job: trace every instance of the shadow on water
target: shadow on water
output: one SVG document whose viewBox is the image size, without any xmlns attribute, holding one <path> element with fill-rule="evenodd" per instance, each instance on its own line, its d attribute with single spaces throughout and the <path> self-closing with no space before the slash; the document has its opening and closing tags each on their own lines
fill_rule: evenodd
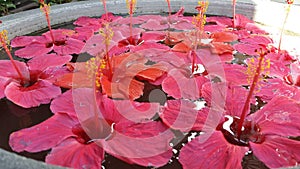
<svg viewBox="0 0 300 169">
<path fill-rule="evenodd" d="M 0 102 L 0 136 L 1 134 L 0 141 L 0 148 L 4 149 L 5 150 L 13 152 L 10 147 L 8 142 L 9 138 L 9 135 L 13 132 L 21 129 L 30 127 L 34 125 L 38 124 L 43 121 L 52 116 L 52 114 L 50 110 L 49 105 L 42 105 L 38 107 L 35 108 L 25 109 L 18 106 L 6 99 L 1 99 Z M 31 158 L 42 161 L 44 161 L 45 155 L 47 154 L 47 150 L 43 152 L 37 153 L 28 153 L 24 152 L 18 153 L 18 154 Z"/>
</svg>

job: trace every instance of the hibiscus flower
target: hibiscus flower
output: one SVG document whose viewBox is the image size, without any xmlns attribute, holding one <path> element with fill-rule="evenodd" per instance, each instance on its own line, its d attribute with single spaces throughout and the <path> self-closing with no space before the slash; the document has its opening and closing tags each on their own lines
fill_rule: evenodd
<svg viewBox="0 0 300 169">
<path fill-rule="evenodd" d="M 52 84 L 57 74 L 64 72 L 61 66 L 72 59 L 71 55 L 63 56 L 58 56 L 54 54 L 47 54 L 36 57 L 28 62 L 27 65 L 24 62 L 14 61 L 16 64 L 22 75 L 22 79 L 18 73 L 17 73 L 12 64 L 10 60 L 0 60 L 0 80 L 1 78 L 0 88 L 3 88 L 3 94 L 0 93 L 1 98 L 5 96 L 11 101 L 16 104 L 22 107 L 27 108 L 38 106 L 41 104 L 46 104 L 50 102 L 54 98 L 58 96 L 61 92 L 60 87 Z"/>
<path fill-rule="evenodd" d="M 69 167 L 78 168 L 101 168 L 101 164 L 104 159 L 104 151 L 121 159 L 127 162 L 147 166 L 153 166 L 158 167 L 167 163 L 172 155 L 171 149 L 168 145 L 173 135 L 161 122 L 145 121 L 145 117 L 151 116 L 155 114 L 158 108 L 158 104 L 152 103 L 140 103 L 129 101 L 115 101 L 105 97 L 96 100 L 91 97 L 94 93 L 93 89 L 87 88 L 81 88 L 70 90 L 53 101 L 51 108 L 55 114 L 47 120 L 35 126 L 12 133 L 10 137 L 10 144 L 13 149 L 18 152 L 24 151 L 35 152 L 52 149 L 45 159 L 47 163 Z M 95 119 L 96 107 L 102 110 Z M 130 121 L 124 117 L 133 118 L 138 122 Z M 126 111 L 122 111 L 125 107 Z M 60 111 L 67 111 L 64 113 Z"/>
<path fill-rule="evenodd" d="M 60 55 L 79 54 L 85 43 L 81 40 L 78 40 L 78 37 L 82 38 L 79 34 L 72 30 L 62 29 L 58 29 L 56 30 L 52 30 L 52 31 L 55 41 L 53 42 L 49 31 L 45 33 L 40 36 L 21 36 L 14 38 L 11 42 L 11 46 L 14 47 L 25 47 L 16 51 L 15 54 L 16 55 L 22 58 L 30 59 L 31 58 L 49 53 L 52 51 Z"/>
<path fill-rule="evenodd" d="M 298 122 L 299 122 L 300 104 L 286 97 L 280 96 L 275 97 L 261 109 L 254 113 L 247 116 L 242 129 L 240 136 L 238 136 L 238 125 L 240 120 L 241 110 L 244 101 L 239 99 L 244 98 L 245 90 L 234 87 L 235 90 L 227 90 L 227 96 L 225 101 L 225 107 L 221 110 L 220 100 L 205 99 L 211 104 L 219 106 L 213 113 L 218 113 L 218 115 L 212 115 L 212 117 L 221 116 L 220 123 L 214 121 L 214 119 L 208 120 L 204 127 L 209 128 L 213 132 L 208 132 L 197 137 L 182 148 L 179 157 L 180 162 L 184 168 L 242 168 L 241 163 L 244 155 L 250 151 L 267 166 L 271 168 L 275 168 L 293 166 L 297 165 L 300 159 L 299 153 L 300 149 L 300 142 L 288 138 L 291 136 L 298 136 L 300 133 Z M 211 93 L 210 88 L 203 88 L 203 93 Z M 212 98 L 210 96 L 206 98 Z"/>
</svg>

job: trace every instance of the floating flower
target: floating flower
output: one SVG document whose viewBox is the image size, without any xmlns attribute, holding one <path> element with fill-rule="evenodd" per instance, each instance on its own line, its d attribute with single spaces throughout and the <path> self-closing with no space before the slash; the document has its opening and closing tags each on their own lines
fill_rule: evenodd
<svg viewBox="0 0 300 169">
<path fill-rule="evenodd" d="M 225 104 L 226 108 L 221 112 L 223 120 L 217 126 L 207 140 L 204 140 L 201 135 L 197 137 L 182 148 L 179 158 L 180 163 L 183 165 L 183 168 L 230 168 L 234 166 L 236 168 L 242 168 L 241 163 L 244 156 L 249 150 L 269 167 L 274 168 L 292 166 L 296 165 L 300 158 L 297 153 L 300 149 L 300 142 L 289 139 L 288 136 L 295 136 L 299 135 L 299 126 L 297 126 L 297 121 L 299 121 L 300 104 L 286 97 L 279 96 L 272 99 L 269 103 L 256 113 L 248 115 L 244 124 L 244 128 L 238 137 L 238 125 L 240 121 L 241 107 L 242 103 L 236 96 L 235 98 L 227 97 Z M 241 96 L 239 91 L 234 94 Z M 213 103 L 218 105 L 218 101 Z M 209 164 L 205 163 L 209 160 Z"/>
<path fill-rule="evenodd" d="M 1 84 L 5 95 L 8 99 L 16 104 L 25 108 L 33 107 L 38 106 L 41 104 L 46 104 L 50 102 L 54 98 L 58 96 L 61 92 L 60 87 L 52 84 L 55 76 L 57 77 L 61 70 L 60 66 L 71 60 L 71 56 L 59 56 L 52 54 L 48 55 L 43 55 L 35 58 L 29 61 L 27 66 L 23 62 L 15 61 L 17 67 L 21 70 L 23 77 L 27 77 L 21 81 L 17 74 L 16 74 L 10 61 L 4 60 L 0 60 L 0 69 L 2 73 L 0 73 L 0 77 L 3 77 L 5 82 Z M 48 71 L 51 70 L 51 72 Z"/>
<path fill-rule="evenodd" d="M 172 152 L 168 144 L 173 135 L 160 122 L 146 121 L 142 123 L 137 123 L 131 122 L 124 118 L 127 115 L 120 112 L 129 113 L 122 110 L 124 108 L 128 109 L 130 107 L 137 113 L 144 112 L 155 114 L 158 107 L 153 105 L 149 108 L 150 103 L 136 103 L 129 101 L 123 104 L 121 100 L 116 103 L 112 100 L 104 97 L 96 101 L 92 98 L 93 90 L 86 88 L 80 88 L 68 93 L 57 99 L 68 104 L 53 103 L 52 110 L 69 110 L 68 113 L 57 112 L 49 119 L 35 126 L 12 133 L 10 137 L 10 145 L 14 150 L 19 152 L 23 151 L 36 152 L 44 150 L 52 149 L 45 159 L 47 163 L 69 167 L 80 168 L 100 168 L 101 164 L 104 159 L 104 151 L 105 151 L 129 163 L 133 163 L 145 166 L 153 166 L 158 167 L 167 163 L 172 156 Z M 139 121 L 146 117 L 143 115 L 135 114 L 134 118 Z M 95 106 L 101 109 L 101 113 L 95 118 Z M 136 151 L 137 145 L 144 145 L 139 148 L 144 151 Z M 58 104 L 66 108 L 57 108 Z M 66 107 L 74 107 L 73 111 L 68 108 Z M 122 103 L 122 107 L 119 107 L 118 103 Z M 134 107 L 130 106 L 128 103 L 134 104 Z"/>
<path fill-rule="evenodd" d="M 84 45 L 84 42 L 80 40 L 76 39 L 76 32 L 75 32 L 71 30 L 62 29 L 52 30 L 53 37 L 54 35 L 55 40 L 56 41 L 52 42 L 51 37 L 52 36 L 49 32 L 45 33 L 41 36 L 23 36 L 17 37 L 12 40 L 11 45 L 13 47 L 25 47 L 21 49 L 20 49 L 15 52 L 15 55 L 27 59 L 46 54 L 52 52 L 52 51 L 59 55 L 78 54 L 79 54 Z"/>
</svg>

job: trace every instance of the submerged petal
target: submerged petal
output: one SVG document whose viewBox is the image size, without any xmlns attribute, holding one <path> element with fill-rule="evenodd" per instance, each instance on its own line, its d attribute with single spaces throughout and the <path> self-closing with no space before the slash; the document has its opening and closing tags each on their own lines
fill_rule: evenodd
<svg viewBox="0 0 300 169">
<path fill-rule="evenodd" d="M 66 167 L 70 167 L 80 169 L 97 169 L 101 168 L 101 165 L 104 159 L 104 150 L 98 145 L 94 143 L 88 144 L 83 144 L 79 143 L 76 139 L 72 138 L 68 138 L 62 142 L 57 146 L 53 148 L 49 155 L 46 156 L 46 163 L 63 166 Z"/>
<path fill-rule="evenodd" d="M 160 122 L 149 121 L 144 123 L 137 123 L 127 122 L 119 123 L 115 125 L 115 132 L 110 140 L 99 140 L 105 151 L 116 157 L 121 159 L 131 164 L 138 164 L 144 166 L 150 166 L 159 167 L 164 165 L 169 162 L 172 155 L 171 147 L 169 145 L 170 140 L 173 138 L 173 133 L 166 127 Z"/>
<path fill-rule="evenodd" d="M 268 167 L 273 168 L 287 167 L 296 166 L 300 160 L 300 142 L 286 138 L 275 136 L 267 135 L 265 138 L 264 142 L 260 144 L 257 144 L 250 142 L 250 146 L 253 151 L 254 155 L 260 160 L 265 163 Z"/>
<path fill-rule="evenodd" d="M 65 139 L 69 137 L 76 136 L 72 132 L 72 126 L 78 123 L 77 119 L 66 114 L 62 113 L 58 113 L 51 117 L 45 121 L 35 126 L 17 131 L 11 134 L 10 137 L 9 143 L 11 147 L 14 151 L 21 152 L 21 151 L 36 152 L 47 150 L 54 147 L 58 144 Z"/>
<path fill-rule="evenodd" d="M 245 154 L 248 150 L 248 147 L 236 146 L 231 144 L 227 142 L 222 133 L 216 130 L 205 142 L 201 141 L 201 135 L 197 137 L 182 148 L 179 157 L 179 161 L 182 165 L 184 169 L 204 169 L 208 168 L 221 169 L 225 169 L 223 168 L 229 169 L 233 168 L 240 169 L 242 168 L 241 162 Z"/>
</svg>

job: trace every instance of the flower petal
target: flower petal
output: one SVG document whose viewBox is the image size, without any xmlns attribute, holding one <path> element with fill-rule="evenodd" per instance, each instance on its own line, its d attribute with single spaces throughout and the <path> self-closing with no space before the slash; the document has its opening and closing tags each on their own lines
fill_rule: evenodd
<svg viewBox="0 0 300 169">
<path fill-rule="evenodd" d="M 6 86 L 10 81 L 10 79 L 5 77 L 1 77 L 0 75 L 0 99 L 1 99 L 6 96 L 5 95 L 4 91 Z"/>
<path fill-rule="evenodd" d="M 201 91 L 200 93 L 203 84 L 209 80 L 202 76 L 199 76 L 191 78 L 185 76 L 180 70 L 174 69 L 170 71 L 169 71 L 167 76 L 162 83 L 162 89 L 169 95 L 177 99 L 182 98 L 184 98 L 196 100 L 200 97 Z"/>
<path fill-rule="evenodd" d="M 72 132 L 72 126 L 78 123 L 77 119 L 66 114 L 62 113 L 58 113 L 41 123 L 32 127 L 20 130 L 13 133 L 10 136 L 9 144 L 14 151 L 21 152 L 21 151 L 36 152 L 47 150 L 54 147 L 66 138 L 74 136 Z"/>
<path fill-rule="evenodd" d="M 207 114 L 205 113 L 208 113 L 201 110 L 199 111 L 195 103 L 185 100 L 171 100 L 167 101 L 166 106 L 162 108 L 163 110 L 160 116 L 163 122 L 169 127 L 176 130 L 180 130 L 184 132 L 188 132 L 192 130 L 201 131 L 202 127 L 206 120 Z"/>
<path fill-rule="evenodd" d="M 85 43 L 79 40 L 71 38 L 69 38 L 65 43 L 67 44 L 63 45 L 59 45 L 59 46 L 54 45 L 53 49 L 57 54 L 61 55 L 78 54 L 80 53 L 83 48 L 85 44 Z"/>
<path fill-rule="evenodd" d="M 226 141 L 222 133 L 216 130 L 209 138 L 209 139 L 204 142 L 201 139 L 201 135 L 197 137 L 182 148 L 179 157 L 179 161 L 182 165 L 184 169 L 204 169 L 208 168 L 221 169 L 232 169 L 230 168 L 242 169 L 241 163 L 243 158 L 245 154 L 248 150 L 248 147 L 235 146 Z"/>
<path fill-rule="evenodd" d="M 166 127 L 160 122 L 148 121 L 149 122 L 139 123 L 126 122 L 115 124 L 115 132 L 112 136 L 112 138 L 106 141 L 104 140 L 99 140 L 103 146 L 104 150 L 110 154 L 127 162 L 128 163 L 133 164 L 131 163 L 138 164 L 144 166 L 150 166 L 159 167 L 164 165 L 169 162 L 172 155 L 171 147 L 169 145 L 170 140 L 173 138 L 173 133 Z"/>
<path fill-rule="evenodd" d="M 42 55 L 35 57 L 28 61 L 28 63 L 27 63 L 30 70 L 38 70 L 42 71 L 48 68 L 49 67 L 61 66 L 65 64 L 71 60 L 72 58 L 72 56 L 70 55 L 66 55 L 62 56 L 55 54 L 44 54 L 46 55 Z"/>
<path fill-rule="evenodd" d="M 0 60 L 0 76 L 7 77 L 15 79 L 20 79 L 19 75 L 13 65 L 11 61 L 9 60 Z M 16 61 L 16 60 L 14 61 L 19 70 L 22 75 L 26 80 L 29 79 L 29 73 L 28 68 L 24 62 Z"/>
<path fill-rule="evenodd" d="M 250 142 L 250 146 L 253 151 L 253 154 L 266 165 L 271 168 L 276 168 L 287 167 L 296 166 L 300 160 L 300 142 L 286 138 L 275 136 L 273 136 L 267 135 L 263 143 L 257 144 Z"/>
<path fill-rule="evenodd" d="M 51 111 L 55 114 L 61 112 L 66 113 L 73 116 L 77 115 L 75 113 L 75 112 L 73 100 L 72 94 L 72 90 L 73 89 L 69 90 L 55 98 L 51 103 L 50 107 Z"/>
<path fill-rule="evenodd" d="M 252 119 L 257 122 L 263 134 L 271 134 L 283 136 L 299 136 L 300 134 L 300 128 L 299 124 L 300 120 L 300 103 L 286 97 L 282 96 L 276 96 L 262 108 L 262 109 L 255 113 L 248 118 Z"/>
<path fill-rule="evenodd" d="M 35 42 L 36 43 L 32 43 L 23 48 L 16 51 L 15 50 L 15 55 L 20 56 L 18 57 L 29 59 L 37 56 L 46 54 L 50 52 L 53 48 L 51 47 L 46 47 L 46 45 L 45 43 Z"/>
<path fill-rule="evenodd" d="M 83 169 L 89 168 L 90 169 L 97 169 L 101 168 L 101 165 L 104 159 L 104 152 L 102 148 L 98 145 L 94 143 L 88 144 L 87 145 L 79 143 L 76 139 L 72 138 L 68 138 L 62 142 L 57 146 L 53 148 L 49 155 L 46 156 L 46 163 L 68 167 Z"/>
<path fill-rule="evenodd" d="M 22 47 L 30 45 L 32 43 L 38 42 L 41 43 L 46 42 L 47 39 L 43 36 L 21 36 L 14 38 L 11 42 L 11 46 L 14 47 Z"/>
<path fill-rule="evenodd" d="M 7 86 L 5 90 L 5 94 L 8 99 L 14 103 L 25 108 L 35 107 L 40 105 L 41 104 L 46 104 L 48 103 L 54 98 L 61 94 L 61 89 L 58 87 L 53 85 L 49 82 L 47 81 L 41 80 L 28 87 L 24 87 L 19 84 L 15 82 L 12 82 L 8 85 Z"/>
</svg>

